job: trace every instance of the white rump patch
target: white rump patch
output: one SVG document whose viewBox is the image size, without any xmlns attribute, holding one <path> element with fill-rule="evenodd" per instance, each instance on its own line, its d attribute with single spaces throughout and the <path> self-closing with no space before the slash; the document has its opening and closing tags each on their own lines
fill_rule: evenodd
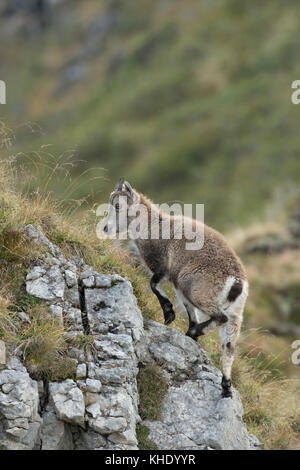
<svg viewBox="0 0 300 470">
<path fill-rule="evenodd" d="M 235 282 L 236 280 L 236 278 L 232 276 L 229 276 L 226 280 L 225 284 L 221 292 L 218 297 L 218 302 L 220 306 L 222 306 L 228 302 L 227 298 L 230 291 L 230 290 Z"/>
<path fill-rule="evenodd" d="M 233 277 L 234 276 L 229 276 L 226 280 L 225 284 L 218 298 L 218 302 L 221 309 L 225 315 L 230 316 L 238 316 L 242 315 L 244 307 L 248 294 L 248 281 L 242 280 L 243 285 L 241 294 L 232 302 L 228 301 L 227 297 L 234 283 L 236 282 L 237 278 Z"/>
</svg>

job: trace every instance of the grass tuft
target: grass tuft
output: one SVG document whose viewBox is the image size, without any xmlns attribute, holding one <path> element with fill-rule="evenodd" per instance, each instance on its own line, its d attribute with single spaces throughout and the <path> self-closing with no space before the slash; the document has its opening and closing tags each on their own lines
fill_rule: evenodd
<svg viewBox="0 0 300 470">
<path fill-rule="evenodd" d="M 168 388 L 168 385 L 162 370 L 157 364 L 152 364 L 141 367 L 140 368 L 137 378 L 138 389 L 140 402 L 139 405 L 139 413 L 142 419 L 157 420 L 160 415 L 160 409 L 164 398 Z"/>
</svg>

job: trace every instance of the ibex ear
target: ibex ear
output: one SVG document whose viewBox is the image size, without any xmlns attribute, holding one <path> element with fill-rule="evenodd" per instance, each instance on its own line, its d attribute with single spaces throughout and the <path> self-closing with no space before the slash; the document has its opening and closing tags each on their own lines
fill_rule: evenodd
<svg viewBox="0 0 300 470">
<path fill-rule="evenodd" d="M 130 184 L 126 181 L 124 183 L 125 190 L 129 198 L 130 197 L 132 200 L 134 196 L 133 190 Z"/>
<path fill-rule="evenodd" d="M 118 182 L 115 187 L 114 191 L 122 191 L 122 187 L 124 183 L 125 179 L 124 181 L 124 178 L 120 178 Z"/>
</svg>

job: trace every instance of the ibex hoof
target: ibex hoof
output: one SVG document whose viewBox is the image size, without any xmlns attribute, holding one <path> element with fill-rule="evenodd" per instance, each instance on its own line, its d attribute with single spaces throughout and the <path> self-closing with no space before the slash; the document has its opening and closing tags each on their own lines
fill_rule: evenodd
<svg viewBox="0 0 300 470">
<path fill-rule="evenodd" d="M 222 393 L 222 397 L 225 398 L 232 398 L 231 380 L 230 379 L 226 379 L 223 375 L 222 380 L 222 389 L 223 389 Z"/>
<path fill-rule="evenodd" d="M 175 313 L 173 309 L 173 308 L 171 303 L 165 305 L 163 310 L 164 314 L 165 321 L 165 325 L 169 325 L 175 318 Z"/>
<path fill-rule="evenodd" d="M 186 332 L 186 336 L 190 337 L 194 340 L 197 341 L 198 337 L 197 333 L 195 328 L 191 328 Z"/>
<path fill-rule="evenodd" d="M 223 398 L 232 398 L 233 394 L 232 396 L 232 392 L 229 388 L 229 390 L 223 390 L 222 395 Z"/>
</svg>

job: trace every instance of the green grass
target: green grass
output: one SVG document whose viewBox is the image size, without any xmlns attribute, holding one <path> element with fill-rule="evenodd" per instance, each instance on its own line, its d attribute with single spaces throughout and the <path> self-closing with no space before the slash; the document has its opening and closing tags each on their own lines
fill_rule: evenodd
<svg viewBox="0 0 300 470">
<path fill-rule="evenodd" d="M 133 6 L 133 2 L 123 2 L 118 8 L 118 21 L 105 40 L 105 47 L 86 60 L 87 76 L 81 83 L 74 84 L 57 98 L 56 90 L 67 61 L 81 53 L 88 33 L 88 25 L 97 16 L 111 10 L 112 0 L 101 5 L 95 0 L 87 0 L 84 4 L 77 2 L 74 8 L 75 23 L 59 28 L 54 22 L 45 32 L 41 42 L 32 37 L 25 42 L 17 37 L 8 49 L 5 40 L 0 46 L 10 91 L 9 122 L 15 127 L 16 120 L 37 122 L 45 133 L 18 126 L 16 152 L 26 150 L 29 163 L 39 157 L 31 150 L 41 147 L 44 156 L 49 151 L 56 159 L 68 149 L 76 149 L 69 162 L 82 159 L 74 170 L 76 174 L 89 170 L 74 189 L 73 197 L 105 201 L 114 182 L 124 174 L 139 190 L 144 191 L 157 202 L 176 200 L 192 203 L 206 203 L 206 220 L 218 228 L 244 225 L 263 211 L 269 202 L 278 198 L 278 186 L 282 187 L 281 196 L 297 187 L 300 171 L 298 155 L 299 141 L 299 108 L 291 104 L 291 83 L 300 73 L 297 55 L 300 44 L 297 19 L 300 12 L 300 5 L 294 0 L 268 0 L 262 4 L 257 0 L 242 5 L 235 0 L 223 0 L 207 5 L 201 2 L 175 0 L 169 3 L 144 0 Z M 66 185 L 56 180 L 50 184 L 58 197 L 66 198 Z M 25 104 L 17 119 L 14 111 L 20 101 Z M 16 72 L 15 64 L 18 57 L 23 65 L 21 74 Z M 31 184 L 32 189 L 41 183 L 39 179 Z M 42 148 L 47 143 L 54 144 L 48 149 Z M 64 51 L 59 45 L 64 42 Z M 19 158 L 24 162 L 24 153 Z"/>
<path fill-rule="evenodd" d="M 168 388 L 168 386 L 162 370 L 157 364 L 151 364 L 140 368 L 137 380 L 140 403 L 139 404 L 139 413 L 142 419 L 157 420 L 160 415 L 160 408 Z"/>
<path fill-rule="evenodd" d="M 139 423 L 138 423 L 136 427 L 136 431 L 138 443 L 138 446 L 139 450 L 157 450 L 157 445 L 152 441 L 148 438 L 149 433 L 149 429 L 145 426 Z"/>
<path fill-rule="evenodd" d="M 27 293 L 25 290 L 25 286 L 24 284 L 20 287 L 20 291 L 19 291 L 16 296 L 16 300 L 13 306 L 12 307 L 13 311 L 15 308 L 18 312 L 18 310 L 22 310 L 26 312 L 31 308 L 37 305 L 42 304 L 43 301 L 40 299 Z"/>
<path fill-rule="evenodd" d="M 81 334 L 69 340 L 70 342 L 81 349 L 86 353 L 91 354 L 91 353 L 96 351 L 94 344 L 94 339 L 93 335 L 89 334 Z"/>
<path fill-rule="evenodd" d="M 156 363 L 144 366 L 140 366 L 139 373 L 137 377 L 137 383 L 139 398 L 139 414 L 142 420 L 158 420 L 160 416 L 160 412 L 163 400 L 168 390 L 168 384 L 161 368 Z M 158 448 L 148 437 L 149 433 L 147 426 L 138 423 L 136 429 L 139 449 L 144 450 L 154 450 Z"/>
</svg>

